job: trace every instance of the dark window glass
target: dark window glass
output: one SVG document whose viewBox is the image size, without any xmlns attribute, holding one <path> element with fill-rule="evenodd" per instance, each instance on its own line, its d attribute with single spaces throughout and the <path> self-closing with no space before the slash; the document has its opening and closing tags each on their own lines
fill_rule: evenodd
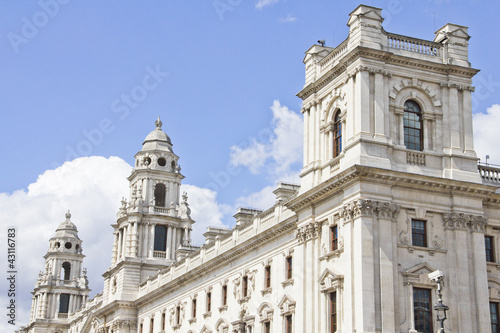
<svg viewBox="0 0 500 333">
<path fill-rule="evenodd" d="M 288 333 L 292 333 L 292 315 L 286 315 L 285 318 L 285 332 Z"/>
<path fill-rule="evenodd" d="M 271 331 L 271 329 L 270 322 L 268 321 L 264 323 L 264 333 L 270 333 Z"/>
<path fill-rule="evenodd" d="M 427 245 L 426 230 L 426 223 L 425 221 L 417 220 L 412 220 L 412 245 L 417 246 L 426 247 Z"/>
<path fill-rule="evenodd" d="M 271 286 L 271 266 L 269 265 L 265 267 L 265 288 L 270 288 Z"/>
<path fill-rule="evenodd" d="M 286 277 L 287 279 L 291 279 L 293 275 L 292 257 L 290 256 L 286 258 Z"/>
<path fill-rule="evenodd" d="M 176 311 L 176 324 L 180 324 L 180 314 L 181 310 L 180 306 L 177 306 Z"/>
<path fill-rule="evenodd" d="M 64 277 L 64 280 L 70 280 L 71 277 L 70 276 L 71 264 L 68 262 L 64 262 L 62 265 Z"/>
<path fill-rule="evenodd" d="M 227 305 L 227 285 L 223 285 L 222 288 L 222 304 L 223 306 Z"/>
<path fill-rule="evenodd" d="M 495 261 L 494 252 L 493 237 L 491 236 L 485 236 L 485 243 L 486 257 L 486 261 L 489 262 L 493 262 Z"/>
<path fill-rule="evenodd" d="M 329 301 L 330 321 L 330 333 L 336 333 L 337 329 L 337 321 L 336 302 L 336 292 L 333 292 L 329 294 Z"/>
<path fill-rule="evenodd" d="M 422 141 L 423 136 L 422 121 L 421 110 L 418 104 L 411 100 L 407 100 L 404 105 L 405 106 L 403 119 L 404 131 L 404 143 L 407 149 L 422 151 Z"/>
<path fill-rule="evenodd" d="M 154 333 L 154 318 L 151 318 L 150 325 L 150 333 Z"/>
<path fill-rule="evenodd" d="M 414 307 L 415 329 L 420 333 L 433 333 L 432 322 L 431 292 L 431 289 L 413 288 L 414 303 Z"/>
<path fill-rule="evenodd" d="M 334 142 L 334 157 L 338 157 L 342 150 L 342 125 L 340 115 L 340 109 L 336 114 L 334 118 L 334 126 L 333 130 Z"/>
<path fill-rule="evenodd" d="M 197 305 L 197 301 L 195 297 L 192 301 L 192 317 L 195 318 L 196 318 Z"/>
<path fill-rule="evenodd" d="M 210 312 L 211 310 L 211 292 L 208 292 L 207 295 L 207 312 Z"/>
<path fill-rule="evenodd" d="M 166 242 L 167 230 L 166 226 L 160 225 L 155 225 L 154 251 L 166 251 Z"/>
<path fill-rule="evenodd" d="M 165 330 L 165 323 L 166 319 L 166 315 L 163 311 L 162 316 L 162 330 Z"/>
<path fill-rule="evenodd" d="M 68 313 L 69 305 L 69 301 L 70 295 L 68 294 L 60 294 L 60 300 L 59 313 Z"/>
<path fill-rule="evenodd" d="M 243 297 L 247 297 L 248 295 L 248 278 L 247 276 L 243 276 L 242 280 L 243 296 Z"/>
<path fill-rule="evenodd" d="M 500 304 L 491 302 L 490 305 L 490 312 L 491 328 L 491 332 L 494 333 L 500 333 L 499 313 L 499 305 Z"/>
<path fill-rule="evenodd" d="M 338 231 L 337 226 L 334 226 L 330 228 L 331 242 L 331 251 L 334 251 L 338 249 Z"/>
<path fill-rule="evenodd" d="M 157 184 L 156 184 L 154 193 L 155 201 L 155 206 L 164 207 L 165 207 L 165 203 L 166 187 L 164 184 L 160 183 L 159 183 Z"/>
</svg>

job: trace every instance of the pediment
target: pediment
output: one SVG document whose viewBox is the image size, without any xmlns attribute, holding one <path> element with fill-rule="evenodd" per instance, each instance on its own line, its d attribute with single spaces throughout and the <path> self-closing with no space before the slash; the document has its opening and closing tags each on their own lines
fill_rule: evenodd
<svg viewBox="0 0 500 333">
<path fill-rule="evenodd" d="M 428 274 L 437 270 L 426 262 L 419 264 L 408 269 L 402 272 L 405 279 L 405 282 L 413 284 L 427 285 L 432 286 L 435 284 L 429 279 Z"/>
<path fill-rule="evenodd" d="M 436 270 L 435 268 L 434 268 L 426 262 L 414 266 L 403 272 L 403 274 L 428 274 Z"/>
<path fill-rule="evenodd" d="M 281 310 L 282 315 L 284 313 L 292 312 L 294 311 L 296 302 L 289 296 L 285 294 L 282 298 L 280 302 L 279 301 L 278 306 Z"/>
<path fill-rule="evenodd" d="M 340 287 L 343 281 L 343 275 L 340 275 L 336 274 L 329 269 L 325 269 L 323 273 L 321 275 L 319 279 L 319 280 L 321 291 L 326 291 L 336 289 Z"/>
</svg>

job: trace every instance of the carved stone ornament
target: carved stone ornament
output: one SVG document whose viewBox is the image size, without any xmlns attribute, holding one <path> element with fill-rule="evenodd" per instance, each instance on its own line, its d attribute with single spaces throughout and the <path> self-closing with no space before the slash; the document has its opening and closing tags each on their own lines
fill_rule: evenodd
<svg viewBox="0 0 500 333">
<path fill-rule="evenodd" d="M 299 228 L 295 231 L 295 236 L 300 244 L 307 241 L 311 239 L 314 239 L 318 237 L 320 233 L 320 223 L 316 222 L 311 222 Z"/>
<path fill-rule="evenodd" d="M 484 233 L 486 226 L 488 222 L 488 219 L 482 216 L 469 215 L 467 214 L 452 212 L 454 213 L 446 213 L 443 215 L 444 227 L 445 229 L 458 230 L 469 230 L 473 232 L 479 232 Z"/>
<path fill-rule="evenodd" d="M 343 206 L 340 211 L 340 215 L 344 220 L 345 223 L 354 219 L 361 216 L 376 217 L 383 219 L 388 219 L 394 221 L 396 220 L 400 210 L 400 206 L 396 204 L 388 202 L 373 201 L 373 200 L 358 199 Z"/>
</svg>

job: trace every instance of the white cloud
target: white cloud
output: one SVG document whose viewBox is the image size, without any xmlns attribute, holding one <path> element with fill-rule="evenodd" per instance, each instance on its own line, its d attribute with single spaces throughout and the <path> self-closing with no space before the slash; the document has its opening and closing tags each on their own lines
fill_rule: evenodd
<svg viewBox="0 0 500 333">
<path fill-rule="evenodd" d="M 191 210 L 191 218 L 197 222 L 193 225 L 192 240 L 192 244 L 198 246 L 202 245 L 205 241 L 203 234 L 209 226 L 229 228 L 221 222 L 224 213 L 228 210 L 228 206 L 218 204 L 216 200 L 217 193 L 213 190 L 185 184 L 181 186 L 181 191 L 187 192 L 188 196 L 188 203 Z"/>
<path fill-rule="evenodd" d="M 242 196 L 236 199 L 235 203 L 235 207 L 255 208 L 258 209 L 265 210 L 269 208 L 274 204 L 276 200 L 276 196 L 271 192 L 276 188 L 273 186 L 267 186 L 258 192 L 253 193 L 247 196 Z"/>
<path fill-rule="evenodd" d="M 477 155 L 483 163 L 485 160 L 485 156 L 489 154 L 490 158 L 489 163 L 500 164 L 500 147 L 498 144 L 498 124 L 500 124 L 500 105 L 495 104 L 488 108 L 486 113 L 477 113 L 473 114 L 474 134 L 474 144 Z"/>
<path fill-rule="evenodd" d="M 290 14 L 289 14 L 285 17 L 283 17 L 279 19 L 279 23 L 291 23 L 296 21 L 298 19 L 295 17 Z"/>
<path fill-rule="evenodd" d="M 296 113 L 281 105 L 279 101 L 275 100 L 271 108 L 273 115 L 272 129 L 267 128 L 260 131 L 256 138 L 250 139 L 250 143 L 247 147 L 231 146 L 231 163 L 236 166 L 242 165 L 246 167 L 254 174 L 260 174 L 265 173 L 272 178 L 270 179 L 274 182 L 288 178 L 296 173 L 302 158 L 303 132 L 303 126 L 301 117 Z"/>
<path fill-rule="evenodd" d="M 83 241 L 82 248 L 86 256 L 83 266 L 88 268 L 88 274 L 92 295 L 102 290 L 103 279 L 101 275 L 109 266 L 111 260 L 112 232 L 110 224 L 114 223 L 121 197 L 128 194 L 128 183 L 126 178 L 130 173 L 131 167 L 122 159 L 115 157 L 106 158 L 93 156 L 80 158 L 66 163 L 54 170 L 49 170 L 39 176 L 36 182 L 28 186 L 27 191 L 20 190 L 10 194 L 0 192 L 0 220 L 7 221 L 5 227 L 12 226 L 17 227 L 18 261 L 17 326 L 28 324 L 31 302 L 31 294 L 38 274 L 44 267 L 43 255 L 47 252 L 49 239 L 54 236 L 56 228 L 65 218 L 66 211 L 70 208 L 72 215 L 71 220 L 77 225 L 80 237 Z M 12 331 L 13 327 L 2 327 L 4 320 L 0 324 L 0 331 Z M 1 297 L 2 304 L 6 304 L 5 296 Z"/>
<path fill-rule="evenodd" d="M 264 7 L 273 5 L 279 2 L 279 0 L 258 0 L 255 6 L 256 6 L 257 9 L 260 9 Z"/>
</svg>

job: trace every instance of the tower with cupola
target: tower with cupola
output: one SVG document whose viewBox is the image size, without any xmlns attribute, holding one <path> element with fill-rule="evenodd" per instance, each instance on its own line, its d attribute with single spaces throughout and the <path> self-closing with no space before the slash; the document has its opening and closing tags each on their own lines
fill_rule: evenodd
<svg viewBox="0 0 500 333">
<path fill-rule="evenodd" d="M 105 279 L 104 292 L 105 302 L 133 300 L 137 292 L 137 287 L 149 277 L 155 275 L 158 271 L 171 265 L 195 249 L 191 245 L 191 233 L 194 222 L 190 216 L 191 211 L 187 202 L 187 193 L 180 194 L 181 180 L 185 177 L 180 173 L 179 158 L 173 151 L 171 139 L 162 129 L 162 123 L 159 117 L 155 123 L 156 128 L 148 134 L 143 143 L 142 148 L 135 156 L 134 167 L 131 174 L 128 178 L 130 189 L 129 200 L 124 199 L 117 215 L 117 222 L 112 225 L 114 229 L 114 240 L 111 266 L 104 275 Z"/>
<path fill-rule="evenodd" d="M 64 331 L 69 316 L 79 310 L 86 302 L 89 292 L 86 270 L 82 265 L 84 256 L 82 252 L 82 242 L 79 238 L 76 225 L 70 221 L 72 215 L 68 212 L 65 219 L 58 227 L 54 236 L 49 240 L 49 248 L 45 257 L 45 264 L 44 271 L 39 274 L 33 293 L 30 323 L 27 328 L 30 333 L 40 332 Z"/>
</svg>

